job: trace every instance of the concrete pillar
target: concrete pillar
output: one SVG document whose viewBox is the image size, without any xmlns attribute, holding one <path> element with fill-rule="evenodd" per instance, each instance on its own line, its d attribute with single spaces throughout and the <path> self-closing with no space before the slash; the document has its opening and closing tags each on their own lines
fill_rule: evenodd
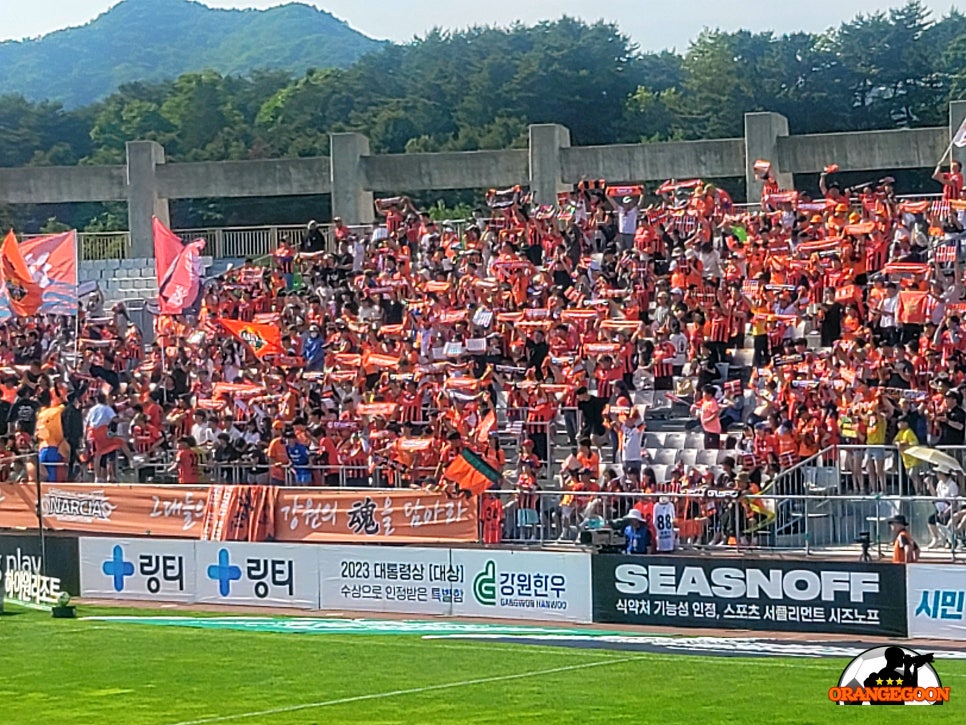
<svg viewBox="0 0 966 725">
<path fill-rule="evenodd" d="M 949 102 L 949 140 L 947 140 L 947 144 L 951 141 L 966 118 L 966 101 L 961 100 Z M 966 148 L 958 148 L 954 145 L 951 150 L 952 159 L 958 161 L 966 166 Z"/>
<path fill-rule="evenodd" d="M 164 147 L 153 141 L 127 141 L 127 210 L 128 228 L 131 232 L 131 256 L 137 258 L 154 257 L 154 233 L 150 219 L 155 216 L 170 228 L 171 222 L 168 213 L 168 200 L 161 197 L 158 193 L 158 181 L 155 172 L 158 165 L 164 163 Z"/>
<path fill-rule="evenodd" d="M 161 145 L 153 141 L 134 141 L 126 143 L 127 163 L 127 196 L 131 247 L 130 254 L 132 258 L 154 258 L 152 217 L 157 216 L 164 224 L 170 228 L 168 200 L 159 195 L 156 174 L 156 166 L 165 163 L 165 151 Z"/>
<path fill-rule="evenodd" d="M 534 201 L 538 204 L 556 204 L 556 194 L 567 189 L 562 180 L 561 149 L 570 148 L 570 132 L 566 127 L 556 124 L 529 125 L 529 159 L 530 187 L 534 194 Z"/>
<path fill-rule="evenodd" d="M 779 165 L 777 138 L 789 136 L 788 119 L 780 114 L 769 112 L 757 112 L 755 113 L 746 113 L 744 117 L 746 160 L 746 175 L 747 201 L 754 203 L 759 202 L 763 183 L 755 179 L 754 164 L 759 159 L 771 162 L 772 172 L 781 188 L 791 190 L 794 186 L 793 174 L 783 173 Z"/>
<path fill-rule="evenodd" d="M 333 216 L 341 217 L 346 224 L 351 225 L 372 223 L 374 218 L 373 197 L 372 191 L 367 189 L 366 175 L 362 166 L 362 158 L 370 154 L 369 138 L 357 133 L 332 133 L 330 138 L 331 199 Z"/>
</svg>

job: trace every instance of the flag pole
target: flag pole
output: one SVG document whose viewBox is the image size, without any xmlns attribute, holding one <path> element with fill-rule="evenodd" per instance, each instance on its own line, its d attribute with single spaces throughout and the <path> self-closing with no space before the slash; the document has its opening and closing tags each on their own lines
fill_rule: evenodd
<svg viewBox="0 0 966 725">
<path fill-rule="evenodd" d="M 74 267 L 75 273 L 75 295 L 76 301 L 75 316 L 74 363 L 76 368 L 79 364 L 79 339 L 80 327 L 79 322 L 81 306 L 81 302 L 80 297 L 77 293 L 78 289 L 78 280 L 80 268 L 79 266 L 80 258 L 79 251 L 80 239 L 79 234 L 74 229 L 74 251 L 75 263 Z"/>
<path fill-rule="evenodd" d="M 954 144 L 955 136 L 950 142 L 940 159 L 936 164 L 937 168 L 941 166 L 947 157 L 950 153 Z"/>
</svg>

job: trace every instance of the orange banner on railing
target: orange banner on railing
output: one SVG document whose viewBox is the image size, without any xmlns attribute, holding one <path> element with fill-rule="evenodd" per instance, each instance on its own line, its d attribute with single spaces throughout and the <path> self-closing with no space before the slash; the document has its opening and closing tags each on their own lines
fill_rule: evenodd
<svg viewBox="0 0 966 725">
<path fill-rule="evenodd" d="M 444 494 L 418 490 L 380 491 L 340 491 L 325 489 L 280 489 L 276 501 L 276 540 L 282 542 L 389 542 L 402 543 L 475 541 L 477 537 L 477 498 L 450 497 Z"/>
<path fill-rule="evenodd" d="M 36 499 L 36 484 L 22 484 L 0 483 L 0 528 L 37 528 Z"/>
<path fill-rule="evenodd" d="M 477 537 L 477 499 L 450 496 L 422 490 L 347 491 L 334 489 L 271 489 L 271 496 L 261 496 L 257 507 L 251 499 L 258 487 L 215 487 L 209 496 L 209 486 L 184 486 L 62 484 L 43 483 L 41 498 L 45 527 L 52 530 L 125 535 L 202 539 L 207 524 L 211 540 L 274 540 L 290 542 L 350 542 L 373 541 L 405 543 L 475 541 Z M 0 483 L 0 528 L 36 529 L 37 485 Z M 239 515 L 243 508 L 252 520 L 241 525 Z"/>
<path fill-rule="evenodd" d="M 176 486 L 131 485 L 54 484 L 46 483 L 42 485 L 42 510 L 46 527 L 57 530 L 180 538 L 200 538 L 208 497 L 207 487 Z"/>
<path fill-rule="evenodd" d="M 45 527 L 52 530 L 179 538 L 200 538 L 207 502 L 207 487 L 174 486 L 64 484 L 43 483 L 41 503 Z M 36 484 L 5 484 L 0 484 L 0 528 L 37 528 L 36 508 L 37 500 Z"/>
</svg>

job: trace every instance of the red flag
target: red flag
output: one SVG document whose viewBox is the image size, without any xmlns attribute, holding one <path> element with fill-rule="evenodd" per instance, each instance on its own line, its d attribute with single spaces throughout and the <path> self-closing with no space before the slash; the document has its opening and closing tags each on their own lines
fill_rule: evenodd
<svg viewBox="0 0 966 725">
<path fill-rule="evenodd" d="M 203 270 L 200 257 L 206 242 L 202 239 L 198 239 L 186 245 L 177 236 L 155 217 L 153 222 L 156 269 L 159 292 L 159 306 L 161 314 L 180 314 L 195 303 L 200 293 Z"/>
<path fill-rule="evenodd" d="M 0 248 L 0 267 L 11 311 L 15 316 L 26 317 L 36 315 L 42 303 L 43 291 L 39 284 L 35 282 L 28 268 L 14 234 L 11 229 Z"/>
<path fill-rule="evenodd" d="M 237 320 L 233 320 L 221 318 L 219 322 L 229 332 L 248 346 L 256 357 L 260 359 L 273 355 L 281 355 L 285 352 L 281 343 L 281 333 L 277 326 Z"/>
<path fill-rule="evenodd" d="M 60 314 L 76 314 L 77 306 L 77 237 L 74 230 L 63 233 L 31 238 L 23 241 L 20 245 L 20 249 L 31 276 L 40 287 L 43 299 L 42 312 Z"/>
</svg>

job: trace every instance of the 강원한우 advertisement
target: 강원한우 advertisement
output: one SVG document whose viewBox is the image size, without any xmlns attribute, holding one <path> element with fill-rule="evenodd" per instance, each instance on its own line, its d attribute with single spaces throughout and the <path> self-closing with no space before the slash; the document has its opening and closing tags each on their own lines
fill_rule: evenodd
<svg viewBox="0 0 966 725">
<path fill-rule="evenodd" d="M 452 554 L 452 565 L 465 573 L 468 592 L 462 603 L 453 605 L 453 615 L 553 621 L 591 622 L 591 587 L 590 554 L 580 553 L 531 552 L 487 550 L 469 550 L 453 549 Z"/>
</svg>

